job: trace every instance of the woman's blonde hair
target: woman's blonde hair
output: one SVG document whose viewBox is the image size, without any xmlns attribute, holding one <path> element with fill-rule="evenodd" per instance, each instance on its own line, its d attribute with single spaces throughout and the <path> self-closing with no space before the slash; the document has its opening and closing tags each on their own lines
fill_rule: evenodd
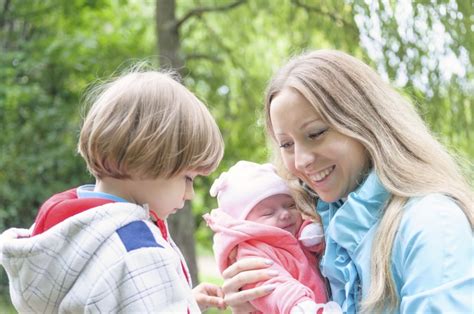
<svg viewBox="0 0 474 314">
<path fill-rule="evenodd" d="M 84 121 L 80 134 L 78 150 L 86 162 L 89 170 L 96 178 L 111 177 L 121 179 L 137 178 L 144 179 L 153 179 L 159 177 L 169 178 L 186 170 L 209 172 L 217 167 L 223 155 L 224 146 L 222 137 L 217 124 L 204 104 L 192 93 L 175 79 L 172 73 L 135 69 L 128 73 L 94 88 L 86 100 L 92 105 Z"/>
<path fill-rule="evenodd" d="M 333 129 L 358 141 L 366 148 L 373 166 L 381 182 L 391 195 L 382 211 L 382 217 L 374 240 L 372 249 L 370 290 L 366 299 L 362 303 L 361 310 L 370 313 L 396 309 L 399 301 L 391 270 L 391 255 L 394 239 L 400 223 L 404 206 L 410 197 L 422 196 L 431 193 L 441 193 L 453 199 L 464 212 L 472 228 L 473 224 L 473 197 L 471 188 L 462 174 L 454 159 L 432 135 L 411 103 L 398 93 L 368 66 L 359 60 L 342 52 L 330 50 L 321 50 L 307 53 L 292 59 L 275 75 L 269 84 L 265 101 L 266 127 L 275 147 L 274 158 L 282 174 L 295 189 L 296 199 L 305 203 L 299 207 L 314 206 L 314 201 L 301 186 L 296 178 L 283 167 L 279 149 L 274 136 L 270 116 L 270 107 L 272 99 L 285 88 L 293 88 L 303 95 L 314 108 L 315 112 Z"/>
</svg>

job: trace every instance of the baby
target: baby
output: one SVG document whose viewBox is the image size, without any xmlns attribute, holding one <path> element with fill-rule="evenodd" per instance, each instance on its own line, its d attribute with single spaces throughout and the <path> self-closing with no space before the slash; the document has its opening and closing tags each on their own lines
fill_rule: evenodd
<svg viewBox="0 0 474 314">
<path fill-rule="evenodd" d="M 203 216 L 211 229 L 215 232 L 213 248 L 221 274 L 233 261 L 228 256 L 237 249 L 236 259 L 251 257 L 266 257 L 274 262 L 270 268 L 279 274 L 268 280 L 262 281 L 244 288 L 250 288 L 263 285 L 274 285 L 275 289 L 268 295 L 252 301 L 252 305 L 261 312 L 266 313 L 323 313 L 340 313 L 340 307 L 333 302 L 327 303 L 328 299 L 326 284 L 318 268 L 319 260 L 324 248 L 323 231 L 320 224 L 308 220 L 304 220 L 298 210 L 287 186 L 283 179 L 277 175 L 274 166 L 270 164 L 258 164 L 246 161 L 240 161 L 226 172 L 222 173 L 212 186 L 210 192 L 212 196 L 217 196 L 218 208 Z"/>
</svg>

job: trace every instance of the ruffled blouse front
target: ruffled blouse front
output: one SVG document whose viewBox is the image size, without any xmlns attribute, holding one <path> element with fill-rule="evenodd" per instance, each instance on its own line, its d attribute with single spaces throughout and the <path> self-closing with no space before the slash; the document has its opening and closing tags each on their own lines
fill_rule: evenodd
<svg viewBox="0 0 474 314">
<path fill-rule="evenodd" d="M 321 263 L 322 274 L 329 279 L 331 287 L 333 300 L 340 304 L 344 313 L 355 313 L 360 299 L 364 296 L 369 285 L 364 283 L 370 283 L 370 265 L 370 250 L 379 217 L 379 213 L 389 196 L 387 190 L 383 187 L 374 171 L 372 171 L 363 183 L 359 186 L 357 190 L 349 194 L 345 202 L 340 201 L 332 203 L 328 203 L 318 200 L 317 210 L 322 219 L 326 235 L 326 251 Z"/>
</svg>

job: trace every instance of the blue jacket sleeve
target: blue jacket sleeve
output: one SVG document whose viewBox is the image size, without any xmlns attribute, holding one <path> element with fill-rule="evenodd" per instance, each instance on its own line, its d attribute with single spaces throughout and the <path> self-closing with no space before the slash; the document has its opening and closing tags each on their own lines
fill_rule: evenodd
<svg viewBox="0 0 474 314">
<path fill-rule="evenodd" d="M 408 204 L 395 240 L 393 252 L 393 272 L 400 299 L 400 313 L 474 313 L 474 246 L 472 229 L 463 211 L 449 198 L 439 195 L 431 195 L 420 199 L 412 200 L 411 204 Z"/>
</svg>

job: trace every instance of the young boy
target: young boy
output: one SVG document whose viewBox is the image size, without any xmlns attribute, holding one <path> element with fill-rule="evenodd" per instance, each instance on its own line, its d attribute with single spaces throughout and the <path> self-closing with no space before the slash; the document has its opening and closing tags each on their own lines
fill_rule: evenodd
<svg viewBox="0 0 474 314">
<path fill-rule="evenodd" d="M 78 149 L 96 181 L 95 185 L 85 185 L 55 195 L 43 204 L 37 216 L 31 237 L 6 240 L 2 241 L 1 258 L 9 277 L 12 302 L 19 312 L 88 312 L 197 313 L 209 306 L 224 307 L 220 287 L 208 284 L 201 284 L 193 290 L 187 266 L 179 250 L 171 239 L 166 226 L 166 217 L 184 206 L 185 201 L 194 198 L 193 179 L 199 175 L 206 175 L 217 167 L 223 155 L 223 142 L 219 129 L 204 104 L 169 74 L 152 71 L 136 71 L 115 79 L 94 92 L 91 107 L 81 130 Z"/>
<path fill-rule="evenodd" d="M 246 161 L 240 161 L 216 180 L 211 188 L 211 195 L 217 197 L 219 207 L 204 217 L 215 234 L 213 247 L 219 268 L 222 273 L 231 263 L 230 255 L 236 249 L 236 259 L 247 257 L 264 257 L 275 262 L 270 268 L 279 274 L 268 281 L 259 282 L 247 288 L 264 285 L 274 285 L 275 289 L 268 295 L 251 302 L 254 307 L 264 313 L 319 313 L 320 309 L 327 313 L 340 313 L 339 307 L 333 302 L 328 303 L 327 288 L 318 268 L 320 255 L 323 251 L 323 232 L 320 224 L 309 221 L 303 221 L 301 214 L 298 210 L 287 186 L 281 177 L 276 174 L 274 167 L 270 164 L 258 164 Z"/>
</svg>

